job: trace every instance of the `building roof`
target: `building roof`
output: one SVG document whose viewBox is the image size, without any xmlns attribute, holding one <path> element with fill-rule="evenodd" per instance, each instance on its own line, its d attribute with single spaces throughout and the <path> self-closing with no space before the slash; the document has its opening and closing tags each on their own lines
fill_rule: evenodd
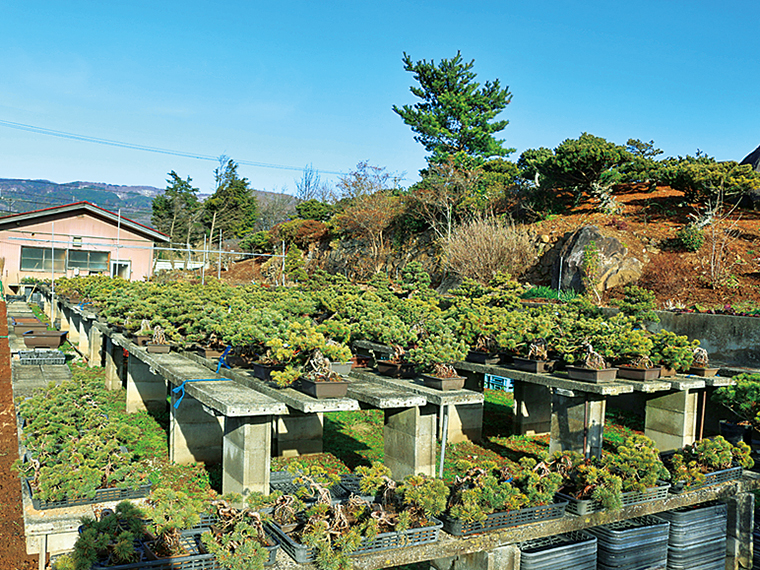
<svg viewBox="0 0 760 570">
<path fill-rule="evenodd" d="M 74 203 L 21 213 L 13 214 L 0 218 L 0 231 L 9 229 L 30 223 L 40 222 L 48 218 L 61 218 L 79 214 L 84 212 L 111 223 L 115 226 L 119 224 L 124 228 L 142 235 L 150 240 L 162 242 L 169 241 L 169 236 L 163 233 L 125 217 L 99 207 L 87 201 L 82 201 Z"/>
</svg>

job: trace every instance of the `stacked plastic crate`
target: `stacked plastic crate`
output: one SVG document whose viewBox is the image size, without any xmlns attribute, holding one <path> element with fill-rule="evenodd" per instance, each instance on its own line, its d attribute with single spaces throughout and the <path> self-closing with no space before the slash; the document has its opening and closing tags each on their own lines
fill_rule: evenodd
<svg viewBox="0 0 760 570">
<path fill-rule="evenodd" d="M 753 546 L 753 570 L 760 570 L 760 509 L 755 511 L 754 518 Z"/>
<path fill-rule="evenodd" d="M 597 537 L 582 531 L 573 532 L 522 542 L 519 546 L 521 552 L 520 565 L 520 570 L 565 570 L 570 568 L 574 570 L 597 570 Z"/>
<path fill-rule="evenodd" d="M 713 504 L 690 507 L 659 513 L 658 517 L 670 522 L 670 528 L 668 548 L 668 570 L 725 570 L 726 547 L 727 507 L 724 503 L 713 503 Z"/>
<path fill-rule="evenodd" d="M 586 531 L 597 537 L 597 552 L 598 570 L 665 570 L 667 563 L 669 535 L 669 522 L 650 516 L 646 516 L 617 522 L 602 526 L 593 528 Z"/>
<path fill-rule="evenodd" d="M 65 355 L 61 350 L 45 349 L 38 349 L 36 350 L 22 350 L 18 351 L 19 359 L 19 363 L 23 365 L 61 365 L 65 364 Z"/>
</svg>

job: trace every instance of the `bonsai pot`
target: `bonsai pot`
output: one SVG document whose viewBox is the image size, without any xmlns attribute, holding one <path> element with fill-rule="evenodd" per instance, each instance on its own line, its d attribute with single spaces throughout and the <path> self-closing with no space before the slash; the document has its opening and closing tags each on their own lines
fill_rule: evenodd
<svg viewBox="0 0 760 570">
<path fill-rule="evenodd" d="M 170 352 L 170 345 L 166 344 L 160 344 L 146 343 L 145 347 L 147 352 L 152 353 L 157 353 L 164 354 Z"/>
<path fill-rule="evenodd" d="M 152 334 L 150 335 L 133 335 L 135 342 L 138 346 L 144 346 L 151 342 L 152 340 Z"/>
<path fill-rule="evenodd" d="M 331 362 L 331 367 L 332 371 L 342 376 L 348 376 L 354 364 L 350 361 L 346 362 Z"/>
<path fill-rule="evenodd" d="M 567 366 L 566 369 L 570 379 L 578 380 L 595 383 L 607 382 L 615 380 L 618 370 L 617 368 L 610 368 L 598 370 L 594 369 L 571 366 Z"/>
<path fill-rule="evenodd" d="M 414 364 L 410 363 L 401 363 L 389 361 L 378 360 L 376 363 L 377 370 L 382 375 L 397 378 L 412 378 L 416 376 L 414 369 Z"/>
<path fill-rule="evenodd" d="M 664 366 L 661 366 L 660 375 L 660 377 L 672 377 L 677 375 L 677 373 L 676 369 Z"/>
<path fill-rule="evenodd" d="M 254 376 L 262 380 L 268 381 L 272 381 L 271 374 L 272 371 L 281 371 L 285 369 L 285 365 L 281 364 L 277 365 L 271 365 L 263 364 L 256 362 L 252 362 L 250 365 L 253 371 Z"/>
<path fill-rule="evenodd" d="M 33 332 L 28 332 L 23 334 L 24 342 L 27 348 L 48 348 L 52 349 L 59 348 L 65 340 L 68 331 L 45 331 Z"/>
<path fill-rule="evenodd" d="M 466 357 L 466 361 L 475 363 L 484 364 L 495 364 L 500 362 L 500 358 L 498 354 L 494 353 L 490 353 L 479 351 L 474 350 L 470 350 Z"/>
<path fill-rule="evenodd" d="M 716 375 L 719 369 L 717 368 L 696 367 L 692 366 L 689 370 L 689 374 L 704 377 L 711 377 Z"/>
<path fill-rule="evenodd" d="M 199 354 L 205 358 L 211 359 L 215 359 L 221 357 L 223 353 L 223 348 L 222 350 L 218 350 L 214 348 L 206 347 L 199 347 L 196 349 Z"/>
<path fill-rule="evenodd" d="M 34 323 L 17 323 L 13 325 L 13 330 L 14 334 L 18 335 L 22 335 L 28 332 L 32 332 L 35 333 L 47 331 L 48 329 L 46 324 L 38 321 Z"/>
<path fill-rule="evenodd" d="M 371 367 L 371 357 L 366 355 L 355 355 L 350 359 L 351 365 L 352 363 L 352 368 L 367 368 Z"/>
<path fill-rule="evenodd" d="M 512 364 L 513 360 L 513 353 L 505 351 L 500 351 L 498 354 L 498 360 L 499 358 L 498 364 L 503 365 L 507 365 Z"/>
<path fill-rule="evenodd" d="M 463 388 L 465 383 L 465 377 L 440 378 L 435 376 L 424 374 L 420 375 L 424 382 L 425 386 L 443 391 L 454 390 L 458 390 Z"/>
<path fill-rule="evenodd" d="M 727 441 L 733 445 L 737 445 L 741 440 L 750 445 L 751 445 L 752 439 L 752 426 L 740 424 L 729 420 L 720 420 L 719 425 L 720 435 L 724 437 Z"/>
<path fill-rule="evenodd" d="M 301 391 L 318 399 L 335 398 L 340 398 L 345 397 L 348 386 L 348 381 L 332 382 L 316 382 L 306 378 L 301 378 Z"/>
<path fill-rule="evenodd" d="M 536 360 L 518 357 L 513 357 L 512 360 L 511 366 L 518 370 L 535 373 L 547 373 L 552 371 L 554 366 L 555 361 L 549 360 Z"/>
<path fill-rule="evenodd" d="M 657 367 L 651 368 L 641 368 L 622 365 L 618 368 L 617 377 L 621 378 L 644 381 L 651 381 L 660 378 L 661 368 Z"/>
</svg>

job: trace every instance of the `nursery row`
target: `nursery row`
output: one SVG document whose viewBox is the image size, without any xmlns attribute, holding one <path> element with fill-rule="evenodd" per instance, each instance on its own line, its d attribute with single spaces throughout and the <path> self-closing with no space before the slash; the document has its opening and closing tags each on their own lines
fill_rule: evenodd
<svg viewBox="0 0 760 570">
<path fill-rule="evenodd" d="M 461 537 L 564 516 L 566 509 L 577 515 L 665 498 L 669 488 L 663 477 L 684 485 L 680 492 L 741 477 L 741 466 L 751 466 L 747 446 L 733 447 L 720 438 L 702 442 L 674 454 L 664 464 L 650 441 L 642 436 L 634 436 L 602 460 L 587 460 L 575 453 L 545 454 L 538 458 L 524 458 L 514 472 L 496 469 L 496 464 L 461 461 L 455 483 L 449 488 L 441 479 L 416 475 L 396 483 L 382 463 L 357 468 L 355 478 L 349 480 L 350 497 L 338 501 L 332 493 L 347 482 L 317 466 L 292 463 L 287 481 L 291 495 L 276 491 L 267 497 L 255 493 L 246 497 L 196 498 L 164 489 L 153 492 L 143 513 L 129 503 L 120 503 L 115 513 L 108 513 L 99 520 L 85 520 L 73 553 L 58 565 L 59 570 L 99 567 L 129 568 L 159 566 L 163 557 L 175 557 L 175 565 L 192 556 L 197 568 L 259 569 L 274 561 L 276 544 L 298 563 L 314 562 L 322 570 L 351 568 L 351 556 L 436 541 L 440 529 Z M 198 557 L 210 563 L 198 567 Z"/>
<path fill-rule="evenodd" d="M 655 318 L 651 293 L 631 286 L 615 317 L 603 317 L 599 309 L 580 296 L 568 303 L 526 308 L 519 303 L 520 286 L 510 278 L 496 278 L 488 287 L 467 281 L 444 297 L 430 288 L 430 278 L 413 262 L 405 268 L 403 283 L 393 284 L 380 275 L 365 285 L 350 284 L 343 277 L 317 273 L 301 286 L 289 288 L 267 288 L 255 285 L 232 287 L 216 281 L 204 286 L 188 283 L 164 284 L 132 282 L 98 276 L 56 280 L 56 292 L 71 301 L 85 303 L 110 324 L 131 334 L 155 334 L 154 342 L 222 349 L 229 346 L 242 359 L 282 367 L 271 376 L 283 387 L 308 374 L 319 380 L 331 379 L 323 360 L 340 363 L 352 357 L 349 347 L 354 340 L 366 340 L 394 347 L 394 360 L 443 377 L 454 374 L 450 364 L 463 360 L 469 352 L 538 359 L 561 358 L 567 363 L 597 370 L 611 365 L 688 371 L 693 364 L 707 366 L 707 355 L 697 341 L 667 331 L 651 334 L 642 327 L 644 319 Z"/>
</svg>

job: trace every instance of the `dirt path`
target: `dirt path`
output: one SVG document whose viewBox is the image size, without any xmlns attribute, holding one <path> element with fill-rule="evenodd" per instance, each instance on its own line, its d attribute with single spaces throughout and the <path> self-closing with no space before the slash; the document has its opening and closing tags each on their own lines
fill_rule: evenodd
<svg viewBox="0 0 760 570">
<path fill-rule="evenodd" d="M 22 510 L 20 481 L 17 474 L 11 470 L 11 466 L 18 455 L 18 449 L 15 412 L 13 403 L 10 362 L 10 351 L 7 337 L 8 333 L 5 302 L 0 301 L 0 353 L 0 567 L 4 570 L 32 570 L 38 567 L 37 558 L 26 555 Z"/>
</svg>

